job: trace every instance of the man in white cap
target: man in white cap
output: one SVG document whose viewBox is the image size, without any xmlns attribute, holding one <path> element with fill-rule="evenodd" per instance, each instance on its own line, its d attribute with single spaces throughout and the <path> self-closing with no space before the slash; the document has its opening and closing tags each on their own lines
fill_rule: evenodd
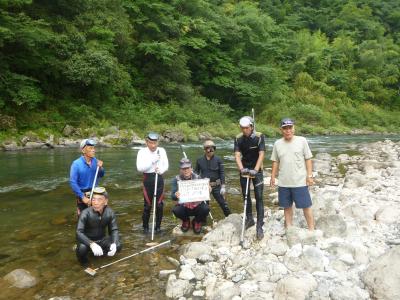
<svg viewBox="0 0 400 300">
<path fill-rule="evenodd" d="M 96 186 L 98 183 L 98 179 L 104 176 L 103 161 L 96 159 L 95 154 L 95 148 L 96 142 L 92 139 L 83 139 L 80 144 L 80 149 L 82 153 L 82 156 L 75 160 L 72 164 L 70 170 L 70 185 L 73 191 L 76 196 L 77 208 L 77 213 L 79 217 L 80 213 L 90 205 L 90 199 L 85 194 L 85 192 L 90 191 L 93 185 L 94 180 Z M 97 167 L 99 167 L 99 171 L 96 179 L 95 176 Z"/>
<path fill-rule="evenodd" d="M 164 185 L 164 180 L 162 175 L 168 170 L 169 165 L 167 155 L 165 149 L 161 147 L 158 147 L 159 139 L 159 134 L 151 132 L 146 135 L 146 147 L 139 150 L 136 163 L 138 171 L 143 173 L 143 182 L 144 208 L 142 217 L 144 233 L 149 233 L 149 222 L 152 205 L 155 186 L 156 172 L 158 175 L 156 193 L 156 216 L 155 233 L 161 233 L 161 223 L 163 215 Z"/>
<path fill-rule="evenodd" d="M 311 207 L 312 203 L 308 187 L 314 184 L 312 170 L 312 154 L 307 141 L 304 137 L 294 135 L 295 131 L 293 119 L 286 118 L 281 120 L 281 132 L 283 137 L 274 143 L 273 149 L 271 157 L 272 162 L 272 170 L 270 183 L 271 187 L 275 187 L 275 178 L 279 172 L 278 195 L 279 205 L 284 208 L 285 223 L 285 227 L 291 226 L 293 217 L 293 201 L 297 208 L 302 208 L 309 230 L 314 230 L 314 221 Z"/>
<path fill-rule="evenodd" d="M 254 123 L 252 118 L 248 116 L 245 116 L 240 119 L 239 123 L 242 133 L 237 136 L 234 141 L 234 146 L 235 158 L 240 174 L 240 181 L 242 192 L 244 199 L 247 197 L 246 217 L 245 223 L 246 229 L 254 225 L 254 221 L 252 211 L 252 203 L 250 197 L 250 187 L 246 188 L 247 182 L 251 181 L 247 178 L 250 177 L 253 184 L 256 202 L 257 220 L 256 234 L 258 239 L 262 239 L 264 237 L 263 228 L 264 211 L 263 196 L 263 172 L 262 167 L 265 154 L 265 139 L 263 134 L 254 131 Z M 246 190 L 248 190 L 248 194 L 246 195 Z"/>
<path fill-rule="evenodd" d="M 222 210 L 225 216 L 227 216 L 230 214 L 230 210 L 224 198 L 226 192 L 225 181 L 225 175 L 223 162 L 221 158 L 215 155 L 216 146 L 212 140 L 206 140 L 203 145 L 204 150 L 205 154 L 201 157 L 197 159 L 196 163 L 195 172 L 203 178 L 209 178 L 210 180 L 211 192 L 214 198 L 218 203 Z"/>
<path fill-rule="evenodd" d="M 200 176 L 194 173 L 192 169 L 192 165 L 190 160 L 186 158 L 182 158 L 179 163 L 180 165 L 180 173 L 172 180 L 171 197 L 173 201 L 179 201 L 173 209 L 173 214 L 178 218 L 182 220 L 181 230 L 184 232 L 188 231 L 190 229 L 191 223 L 190 217 L 193 216 L 192 223 L 193 232 L 197 234 L 201 233 L 203 224 L 205 224 L 209 213 L 209 208 L 208 204 L 204 201 L 198 201 L 182 203 L 183 204 L 179 203 L 180 193 L 178 187 L 178 182 L 181 180 L 189 180 L 200 179 Z"/>
</svg>

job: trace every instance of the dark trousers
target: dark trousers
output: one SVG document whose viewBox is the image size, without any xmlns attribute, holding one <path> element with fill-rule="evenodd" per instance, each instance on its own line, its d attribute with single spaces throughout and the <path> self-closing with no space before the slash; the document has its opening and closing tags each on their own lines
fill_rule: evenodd
<svg viewBox="0 0 400 300">
<path fill-rule="evenodd" d="M 190 216 L 194 216 L 194 220 L 195 222 L 199 222 L 206 223 L 206 219 L 208 214 L 210 210 L 208 205 L 204 202 L 202 202 L 194 208 L 190 209 L 181 204 L 177 205 L 173 208 L 173 212 L 176 217 L 184 221 L 190 219 Z"/>
<path fill-rule="evenodd" d="M 88 258 L 87 258 L 89 251 L 91 251 L 90 247 L 78 242 L 77 244 L 76 253 L 77 258 L 79 262 L 83 264 L 88 263 Z M 102 247 L 103 251 L 103 256 L 106 255 L 109 250 L 112 243 L 110 235 L 100 240 L 95 241 L 98 245 Z M 122 248 L 122 246 L 120 242 L 116 242 L 117 248 L 117 252 L 119 252 Z"/>
<path fill-rule="evenodd" d="M 221 185 L 218 185 L 213 187 L 211 192 L 214 198 L 218 203 L 222 210 L 225 216 L 227 216 L 231 213 L 227 203 L 223 195 L 220 194 L 221 189 Z"/>
<path fill-rule="evenodd" d="M 154 194 L 155 180 L 155 173 L 145 173 L 143 179 L 144 208 L 142 217 L 143 223 L 143 229 L 149 229 L 149 223 L 150 215 L 152 210 L 152 206 Z M 155 230 L 160 228 L 163 215 L 163 208 L 164 202 L 163 204 L 164 194 L 164 181 L 162 176 L 158 175 L 157 189 L 156 196 L 156 219 Z"/>
<path fill-rule="evenodd" d="M 250 182 L 253 182 L 254 192 L 256 201 L 257 221 L 257 226 L 262 226 L 263 224 L 264 215 L 263 192 L 264 183 L 263 180 L 263 172 L 258 172 L 254 178 L 249 178 L 249 183 L 247 199 L 246 214 L 246 219 L 253 219 L 252 208 L 252 202 L 250 196 Z M 240 182 L 242 191 L 243 199 L 245 199 L 245 197 L 247 178 L 245 177 L 240 177 Z"/>
</svg>

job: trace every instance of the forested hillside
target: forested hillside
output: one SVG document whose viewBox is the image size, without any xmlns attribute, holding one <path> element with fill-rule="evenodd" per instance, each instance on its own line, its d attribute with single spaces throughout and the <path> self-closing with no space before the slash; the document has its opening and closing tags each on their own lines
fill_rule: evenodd
<svg viewBox="0 0 400 300">
<path fill-rule="evenodd" d="M 303 133 L 345 132 L 353 127 L 377 131 L 400 131 L 400 0 L 368 0 L 352 1 L 342 0 L 266 1 L 109 0 L 0 0 L 0 95 L 1 125 L 3 132 L 30 130 L 45 128 L 56 130 L 68 123 L 83 127 L 109 125 L 116 125 L 122 128 L 142 128 L 176 126 L 204 128 L 218 124 L 222 130 L 230 127 L 244 113 L 249 114 L 252 106 L 256 109 L 258 122 L 266 128 L 276 127 L 278 120 L 284 116 L 295 117 Z"/>
</svg>

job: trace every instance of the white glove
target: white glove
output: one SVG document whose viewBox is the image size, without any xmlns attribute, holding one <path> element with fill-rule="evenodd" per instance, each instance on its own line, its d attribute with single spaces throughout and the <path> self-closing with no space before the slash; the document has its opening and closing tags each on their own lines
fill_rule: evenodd
<svg viewBox="0 0 400 300">
<path fill-rule="evenodd" d="M 225 195 L 226 191 L 225 185 L 221 185 L 220 193 L 221 195 Z"/>
<path fill-rule="evenodd" d="M 95 256 L 101 256 L 103 255 L 103 251 L 101 247 L 97 244 L 94 242 L 90 244 L 90 247 L 92 251 Z"/>
<path fill-rule="evenodd" d="M 110 249 L 108 253 L 106 254 L 109 256 L 114 256 L 116 252 L 117 248 L 115 243 L 112 243 L 110 247 Z"/>
</svg>

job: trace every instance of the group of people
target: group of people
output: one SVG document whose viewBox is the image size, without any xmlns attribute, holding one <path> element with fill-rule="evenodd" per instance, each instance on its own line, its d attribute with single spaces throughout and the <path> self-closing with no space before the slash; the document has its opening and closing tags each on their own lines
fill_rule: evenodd
<svg viewBox="0 0 400 300">
<path fill-rule="evenodd" d="M 99 178 L 104 176 L 103 162 L 95 158 L 95 140 L 85 139 L 80 144 L 82 155 L 72 163 L 70 173 L 70 185 L 76 197 L 78 220 L 76 233 L 77 239 L 76 255 L 81 264 L 87 264 L 89 249 L 97 256 L 105 255 L 112 256 L 121 249 L 121 244 L 115 214 L 108 204 L 108 195 L 104 187 L 97 187 Z M 275 187 L 277 178 L 279 205 L 284 208 L 285 226 L 291 226 L 293 217 L 293 203 L 303 210 L 309 230 L 315 229 L 311 207 L 312 203 L 308 187 L 313 184 L 312 161 L 312 154 L 306 139 L 295 135 L 294 120 L 286 118 L 281 121 L 280 126 L 282 137 L 274 143 L 271 157 L 272 163 L 270 186 Z M 212 140 L 206 140 L 203 145 L 204 155 L 197 159 L 194 169 L 190 160 L 184 156 L 179 162 L 179 174 L 172 178 L 171 197 L 176 203 L 172 211 L 175 216 L 182 221 L 181 230 L 185 232 L 192 228 L 194 233 L 200 233 L 210 211 L 209 202 L 204 200 L 180 203 L 179 181 L 208 178 L 210 192 L 219 205 L 224 215 L 228 216 L 231 212 L 225 197 L 226 191 L 224 165 L 222 159 L 215 155 L 216 145 Z M 234 149 L 235 159 L 240 176 L 240 183 L 243 197 L 246 201 L 245 215 L 245 229 L 256 225 L 256 239 L 263 239 L 264 210 L 263 195 L 264 182 L 263 173 L 263 163 L 266 150 L 264 134 L 254 131 L 254 121 L 250 116 L 243 116 L 239 122 L 241 132 L 234 140 Z M 140 149 L 137 155 L 137 170 L 143 174 L 143 189 L 144 207 L 142 217 L 143 233 L 150 233 L 149 223 L 152 207 L 155 212 L 155 233 L 161 232 L 165 196 L 163 175 L 170 167 L 165 149 L 159 146 L 159 135 L 151 131 L 146 137 L 146 147 Z M 254 222 L 250 197 L 250 182 L 252 182 L 256 203 L 257 218 Z"/>
</svg>

